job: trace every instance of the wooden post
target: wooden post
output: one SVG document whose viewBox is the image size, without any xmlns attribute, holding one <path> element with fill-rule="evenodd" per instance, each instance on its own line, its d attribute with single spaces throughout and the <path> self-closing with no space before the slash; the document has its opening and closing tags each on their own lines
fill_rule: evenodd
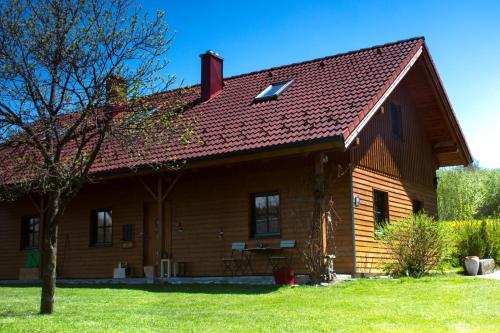
<svg viewBox="0 0 500 333">
<path fill-rule="evenodd" d="M 320 227 L 320 233 L 322 254 L 323 258 L 326 258 L 327 250 L 327 228 L 324 211 L 325 184 L 324 173 L 324 169 L 325 153 L 321 152 L 316 154 L 314 159 L 315 169 L 315 206 L 314 208 L 318 215 L 317 218 L 319 219 Z"/>
<path fill-rule="evenodd" d="M 157 233 L 156 238 L 157 249 L 155 255 L 155 262 L 159 272 L 162 256 L 165 249 L 164 224 L 164 203 L 169 194 L 173 189 L 182 174 L 180 172 L 170 183 L 168 188 L 165 191 L 163 187 L 164 183 L 164 179 L 162 174 L 159 174 L 157 178 L 157 188 L 155 193 L 147 183 L 139 177 L 138 180 L 145 188 L 155 201 L 157 206 L 157 220 L 156 229 Z M 168 245 L 169 251 L 168 256 L 172 259 L 172 227 L 170 224 L 166 229 L 168 232 L 169 243 Z"/>
<path fill-rule="evenodd" d="M 158 220 L 157 235 L 158 247 L 156 253 L 156 261 L 158 269 L 160 268 L 161 261 L 164 248 L 163 243 L 163 222 L 164 224 L 163 217 L 163 179 L 161 175 L 158 175 L 157 180 L 157 191 L 156 195 L 157 207 L 157 222 Z"/>
</svg>

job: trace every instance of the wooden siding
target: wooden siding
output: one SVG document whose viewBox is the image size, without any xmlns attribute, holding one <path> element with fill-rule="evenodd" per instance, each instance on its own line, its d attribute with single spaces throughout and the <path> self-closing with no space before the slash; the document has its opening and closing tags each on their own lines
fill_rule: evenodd
<svg viewBox="0 0 500 333">
<path fill-rule="evenodd" d="M 221 258 L 230 256 L 231 242 L 245 241 L 250 248 L 259 244 L 278 246 L 280 239 L 295 239 L 299 248 L 303 245 L 307 230 L 308 222 L 312 215 L 313 199 L 313 159 L 309 157 L 276 163 L 263 162 L 237 167 L 231 167 L 214 170 L 203 170 L 182 178 L 169 200 L 172 211 L 173 239 L 173 252 L 175 260 L 188 262 L 187 274 L 192 275 L 218 275 L 222 274 Z M 281 238 L 254 239 L 250 233 L 250 196 L 253 192 L 277 191 L 280 195 L 281 221 Z M 342 218 L 337 229 L 337 269 L 344 272 L 352 271 L 352 250 L 350 216 L 344 206 L 348 200 L 346 181 L 329 180 L 328 188 L 339 202 L 338 209 Z M 255 273 L 271 273 L 266 260 L 268 254 L 254 254 L 253 267 Z M 297 252 L 294 269 L 299 272 L 304 272 L 304 267 L 300 262 Z M 219 239 L 218 234 L 221 229 L 225 231 L 223 238 Z M 332 175 L 334 171 L 330 168 L 327 173 Z M 177 231 L 182 225 L 182 232 Z"/>
<path fill-rule="evenodd" d="M 25 267 L 26 258 L 28 251 L 20 249 L 21 227 L 21 218 L 24 216 L 36 215 L 36 211 L 33 205 L 28 199 L 24 198 L 15 202 L 3 203 L 0 206 L 0 278 L 19 278 L 19 267 Z"/>
<path fill-rule="evenodd" d="M 395 177 L 416 183 L 432 186 L 435 173 L 436 165 L 432 150 L 432 146 L 428 139 L 409 93 L 405 86 L 401 84 L 383 105 L 384 113 L 375 114 L 360 134 L 360 143 L 358 147 L 351 149 L 352 159 L 354 165 L 372 170 L 386 175 Z M 391 102 L 401 107 L 402 119 L 402 139 L 395 138 L 392 133 L 391 126 Z"/>
<path fill-rule="evenodd" d="M 404 86 L 400 86 L 384 105 L 385 112 L 374 116 L 360 135 L 360 144 L 350 151 L 354 166 L 352 170 L 352 180 L 353 198 L 358 195 L 360 199 L 360 205 L 354 208 L 354 219 L 356 258 L 356 273 L 380 273 L 383 262 L 388 259 L 387 252 L 374 237 L 374 223 L 373 190 L 380 190 L 388 193 L 389 220 L 392 223 L 412 213 L 412 200 L 423 201 L 426 213 L 437 214 L 436 201 L 436 193 L 434 187 L 435 164 L 431 145 L 428 141 L 412 100 Z M 399 140 L 393 137 L 391 127 L 390 103 L 395 103 L 401 106 L 402 118 L 403 139 Z"/>
<path fill-rule="evenodd" d="M 398 220 L 412 213 L 412 200 L 418 200 L 424 202 L 424 209 L 429 213 L 436 214 L 436 195 L 433 188 L 419 184 L 405 181 L 360 168 L 356 168 L 352 171 L 353 187 L 353 196 L 360 196 L 360 205 L 354 208 L 355 234 L 356 256 L 356 273 L 380 273 L 381 266 L 383 259 L 387 259 L 387 251 L 374 236 L 373 190 L 380 190 L 388 193 L 388 199 L 389 219 L 390 223 L 394 223 Z"/>
<path fill-rule="evenodd" d="M 169 195 L 164 204 L 166 249 L 170 244 L 170 227 L 172 231 L 172 252 L 174 260 L 187 262 L 186 275 L 196 276 L 219 275 L 223 272 L 221 258 L 229 256 L 231 242 L 244 241 L 250 246 L 261 244 L 277 246 L 281 239 L 295 239 L 299 247 L 303 244 L 308 220 L 312 214 L 314 169 L 312 155 L 302 155 L 291 158 L 263 161 L 200 169 L 186 172 Z M 74 278 L 110 277 L 118 262 L 128 262 L 133 276 L 143 276 L 143 265 L 151 264 L 156 242 L 154 227 L 158 210 L 150 195 L 139 182 L 131 178 L 112 180 L 86 186 L 67 208 L 60 227 L 58 250 L 58 276 Z M 326 191 L 332 195 L 340 218 L 336 232 L 336 269 L 340 272 L 351 272 L 353 268 L 353 257 L 348 178 L 348 174 L 338 175 L 336 156 L 332 155 L 326 169 Z M 30 200 L 20 200 L 13 203 L 0 203 L 0 279 L 17 278 L 19 270 L 24 264 L 25 252 L 19 249 L 20 226 L 21 216 L 34 214 L 35 210 Z M 281 238 L 253 239 L 250 234 L 250 193 L 277 190 L 281 197 Z M 97 208 L 111 208 L 113 212 L 113 243 L 111 247 L 93 247 L 89 245 L 90 211 Z M 134 247 L 122 248 L 122 228 L 123 224 L 134 224 Z M 254 273 L 270 273 L 266 255 L 254 255 Z M 296 252 L 294 270 L 304 273 L 304 268 Z M 218 238 L 221 227 L 224 231 L 224 237 Z"/>
</svg>

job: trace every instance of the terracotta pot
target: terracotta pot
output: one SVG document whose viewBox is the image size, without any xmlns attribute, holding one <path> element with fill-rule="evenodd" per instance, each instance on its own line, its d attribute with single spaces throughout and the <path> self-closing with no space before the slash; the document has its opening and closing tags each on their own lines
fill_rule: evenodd
<svg viewBox="0 0 500 333">
<path fill-rule="evenodd" d="M 467 256 L 465 259 L 465 265 L 466 273 L 471 276 L 476 276 L 478 273 L 480 262 L 479 257 L 475 256 Z"/>
</svg>

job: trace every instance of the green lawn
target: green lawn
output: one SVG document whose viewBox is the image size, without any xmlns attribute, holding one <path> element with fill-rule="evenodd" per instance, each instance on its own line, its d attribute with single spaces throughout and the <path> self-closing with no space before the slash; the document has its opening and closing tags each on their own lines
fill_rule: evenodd
<svg viewBox="0 0 500 333">
<path fill-rule="evenodd" d="M 374 280 L 360 279 L 326 288 L 320 287 L 275 288 L 270 286 L 228 286 L 206 285 L 160 286 L 156 285 L 134 286 L 60 286 L 57 295 L 57 314 L 50 316 L 37 315 L 40 288 L 32 286 L 0 286 L 0 332 L 7 332 L 198 332 L 327 332 L 334 331 L 357 332 L 409 331 L 424 332 L 439 331 L 462 332 L 500 332 L 500 281 L 452 276 L 431 278 L 394 280 L 384 279 Z"/>
</svg>

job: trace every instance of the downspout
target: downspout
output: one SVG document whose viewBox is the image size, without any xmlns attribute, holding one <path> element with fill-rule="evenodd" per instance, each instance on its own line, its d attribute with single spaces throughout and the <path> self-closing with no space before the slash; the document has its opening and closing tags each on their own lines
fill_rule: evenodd
<svg viewBox="0 0 500 333">
<path fill-rule="evenodd" d="M 349 166 L 349 185 L 350 197 L 351 217 L 352 237 L 353 259 L 353 274 L 356 274 L 356 250 L 355 233 L 355 229 L 354 208 L 354 202 L 353 191 L 352 170 L 352 166 Z"/>
</svg>

